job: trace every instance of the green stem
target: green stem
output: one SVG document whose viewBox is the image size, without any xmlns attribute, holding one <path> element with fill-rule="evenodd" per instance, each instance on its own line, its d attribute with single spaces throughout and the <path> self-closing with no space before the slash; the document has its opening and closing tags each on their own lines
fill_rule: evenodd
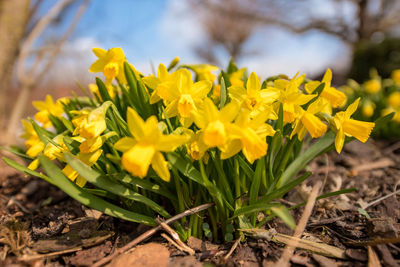
<svg viewBox="0 0 400 267">
<path fill-rule="evenodd" d="M 222 188 L 229 203 L 233 203 L 234 201 L 231 188 L 224 171 L 223 168 L 223 164 L 220 158 L 213 153 L 211 153 L 211 155 L 215 164 L 216 169 L 218 174 L 218 176 L 222 184 Z"/>
<path fill-rule="evenodd" d="M 172 168 L 173 175 L 176 189 L 178 200 L 178 205 L 179 209 L 178 212 L 180 213 L 184 211 L 185 209 L 183 195 L 180 182 L 180 178 L 175 168 Z M 182 218 L 182 221 L 183 225 L 186 221 L 186 217 Z"/>
</svg>

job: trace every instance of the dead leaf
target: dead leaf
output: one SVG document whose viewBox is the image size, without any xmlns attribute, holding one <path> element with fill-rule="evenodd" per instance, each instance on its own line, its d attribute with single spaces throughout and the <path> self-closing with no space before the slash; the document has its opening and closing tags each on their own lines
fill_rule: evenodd
<svg viewBox="0 0 400 267">
<path fill-rule="evenodd" d="M 153 243 L 149 243 L 142 246 L 137 247 L 133 252 L 121 255 L 113 260 L 107 267 L 119 267 L 123 266 L 138 267 L 144 266 L 149 267 L 168 267 L 170 254 L 167 248 L 161 244 Z"/>
</svg>

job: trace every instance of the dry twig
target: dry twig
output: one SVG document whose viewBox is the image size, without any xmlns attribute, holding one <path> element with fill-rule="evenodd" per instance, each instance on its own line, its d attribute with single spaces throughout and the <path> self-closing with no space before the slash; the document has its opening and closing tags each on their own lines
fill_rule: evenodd
<svg viewBox="0 0 400 267">
<path fill-rule="evenodd" d="M 194 255 L 195 253 L 195 251 L 189 247 L 183 242 L 181 240 L 178 234 L 168 225 L 164 222 L 156 219 L 156 221 L 166 232 L 170 234 L 170 236 L 176 241 L 172 244 L 176 243 L 175 247 L 176 246 L 181 250 L 186 252 L 190 255 Z M 166 240 L 170 241 L 169 239 Z"/>
</svg>

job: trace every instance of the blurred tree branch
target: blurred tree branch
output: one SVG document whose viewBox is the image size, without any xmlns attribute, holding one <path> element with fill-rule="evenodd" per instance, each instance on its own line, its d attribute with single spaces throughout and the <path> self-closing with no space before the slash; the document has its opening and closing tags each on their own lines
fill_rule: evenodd
<svg viewBox="0 0 400 267">
<path fill-rule="evenodd" d="M 194 48 L 198 55 L 208 60 L 217 61 L 215 51 L 217 47 L 223 47 L 233 58 L 242 57 L 244 45 L 257 27 L 277 26 L 297 34 L 301 34 L 313 30 L 319 31 L 336 37 L 351 47 L 355 47 L 361 40 L 369 40 L 377 33 L 386 35 L 396 26 L 400 24 L 400 1 L 396 0 L 328 0 L 317 4 L 326 6 L 326 10 L 316 11 L 311 0 L 251 0 L 247 1 L 233 0 L 190 0 L 191 7 L 195 9 L 203 25 L 208 39 L 205 46 Z"/>
</svg>

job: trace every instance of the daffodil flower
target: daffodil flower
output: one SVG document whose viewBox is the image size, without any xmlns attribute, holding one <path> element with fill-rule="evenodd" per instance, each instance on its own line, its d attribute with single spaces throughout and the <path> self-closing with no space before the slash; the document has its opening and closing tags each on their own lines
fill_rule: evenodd
<svg viewBox="0 0 400 267">
<path fill-rule="evenodd" d="M 373 79 L 366 81 L 364 84 L 365 91 L 370 94 L 374 94 L 378 93 L 381 89 L 381 81 L 377 79 Z"/>
<path fill-rule="evenodd" d="M 64 140 L 64 135 L 60 134 L 53 138 L 52 141 L 57 144 L 57 146 L 50 142 L 46 144 L 46 145 L 43 152 L 44 155 L 51 160 L 57 159 L 63 162 L 65 162 L 64 156 L 63 153 L 69 151 L 69 150 L 65 144 L 63 138 Z"/>
<path fill-rule="evenodd" d="M 201 130 L 196 133 L 189 129 L 185 129 L 185 131 L 190 137 L 186 145 L 187 152 L 191 159 L 194 160 L 199 160 L 203 158 L 206 154 L 208 148 L 206 144 L 204 143 L 202 134 Z M 206 160 L 207 162 L 207 158 L 206 156 Z"/>
<path fill-rule="evenodd" d="M 270 87 L 266 89 L 261 89 L 261 84 L 256 74 L 252 72 L 247 80 L 246 89 L 240 86 L 232 86 L 228 88 L 229 94 L 232 99 L 239 102 L 244 108 L 251 111 L 253 116 L 260 112 L 267 113 L 269 114 L 269 119 L 277 119 L 277 116 L 272 109 L 271 104 L 278 98 L 280 94 L 280 90 Z"/>
<path fill-rule="evenodd" d="M 146 86 L 154 90 L 151 95 L 150 100 L 150 104 L 154 104 L 161 100 L 163 100 L 166 105 L 175 99 L 173 97 L 170 92 L 178 91 L 178 78 L 181 72 L 188 70 L 181 69 L 174 72 L 170 74 L 164 64 L 160 64 L 158 68 L 157 76 L 156 78 L 153 74 L 142 79 Z"/>
<path fill-rule="evenodd" d="M 24 119 L 22 122 L 23 123 L 24 131 L 21 137 L 27 140 L 25 142 L 25 147 L 27 148 L 26 155 L 33 158 L 37 156 L 40 152 L 42 152 L 45 146 L 45 144 L 41 141 L 34 128 L 31 122 L 28 121 Z"/>
<path fill-rule="evenodd" d="M 59 99 L 55 103 L 50 95 L 46 95 L 46 97 L 45 101 L 33 101 L 33 105 L 39 112 L 36 113 L 34 117 L 36 120 L 42 123 L 44 128 L 48 128 L 52 126 L 52 124 L 49 117 L 50 114 L 56 117 L 61 117 L 64 112 L 62 103 L 63 99 Z"/>
<path fill-rule="evenodd" d="M 203 110 L 198 112 L 194 112 L 194 121 L 197 126 L 201 129 L 202 138 L 205 145 L 209 147 L 222 147 L 228 140 L 229 129 L 232 125 L 232 121 L 236 118 L 239 108 L 238 104 L 235 102 L 231 102 L 225 106 L 219 111 L 212 101 L 207 97 L 204 101 L 204 105 Z"/>
<path fill-rule="evenodd" d="M 112 48 L 107 51 L 107 50 L 99 48 L 93 48 L 92 51 L 99 59 L 90 66 L 89 71 L 94 73 L 98 72 L 102 72 L 106 78 L 106 84 L 111 84 L 114 78 L 118 78 L 122 83 L 126 84 L 126 79 L 124 73 L 123 64 L 126 59 L 124 53 L 122 49 L 118 47 Z"/>
<path fill-rule="evenodd" d="M 400 69 L 395 69 L 397 70 L 393 70 L 391 74 L 391 77 L 392 79 L 396 85 L 400 85 Z"/>
<path fill-rule="evenodd" d="M 299 115 L 294 124 L 293 130 L 290 137 L 291 139 L 296 133 L 299 140 L 302 141 L 307 131 L 308 131 L 313 138 L 317 138 L 323 135 L 327 130 L 327 125 L 322 122 L 315 114 L 322 111 L 324 108 L 324 101 L 320 98 L 310 104 L 306 111 L 299 107 L 298 110 Z"/>
<path fill-rule="evenodd" d="M 374 113 L 375 109 L 375 104 L 372 102 L 368 100 L 364 101 L 363 100 L 362 107 L 361 111 L 364 116 L 368 118 L 372 117 Z"/>
<path fill-rule="evenodd" d="M 212 84 L 210 81 L 205 80 L 194 83 L 191 78 L 190 72 L 187 70 L 182 70 L 179 74 L 177 86 L 177 90 L 169 90 L 167 99 L 170 100 L 165 109 L 167 116 L 171 118 L 172 117 L 178 116 L 182 125 L 185 127 L 189 127 L 193 123 L 193 119 L 192 112 L 197 110 L 200 106 L 210 90 L 211 90 Z"/>
<path fill-rule="evenodd" d="M 199 81 L 205 80 L 207 81 L 214 82 L 216 78 L 216 75 L 211 72 L 216 71 L 220 68 L 209 64 L 197 64 L 195 65 L 187 65 L 183 66 L 186 67 L 192 70 L 196 73 L 198 82 Z"/>
<path fill-rule="evenodd" d="M 360 100 L 359 98 L 347 107 L 349 108 L 344 111 L 336 113 L 333 119 L 333 122 L 337 132 L 335 140 L 335 147 L 337 152 L 340 153 L 342 149 L 344 144 L 345 136 L 350 136 L 354 137 L 362 142 L 366 142 L 369 137 L 371 132 L 375 125 L 375 123 L 370 122 L 366 122 L 355 120 L 350 118 L 352 114 L 356 111 Z"/>
<path fill-rule="evenodd" d="M 79 135 L 84 138 L 86 139 L 90 139 L 98 137 L 105 131 L 107 127 L 105 119 L 105 115 L 108 107 L 110 106 L 108 105 L 103 105 L 93 110 L 89 113 L 88 112 L 87 117 L 83 117 L 84 116 L 86 112 L 82 113 L 82 117 L 80 117 L 80 115 L 77 119 L 76 117 L 75 124 L 79 126 Z"/>
<path fill-rule="evenodd" d="M 322 91 L 320 96 L 327 101 L 330 105 L 325 107 L 327 108 L 324 110 L 325 113 L 332 114 L 332 110 L 330 107 L 331 105 L 331 107 L 335 108 L 343 106 L 346 102 L 347 98 L 345 94 L 331 86 L 332 75 L 332 71 L 328 68 L 325 73 L 321 82 L 317 81 L 313 81 L 306 84 L 305 87 L 306 91 L 311 94 L 321 83 L 324 83 L 324 87 Z"/>
<path fill-rule="evenodd" d="M 278 79 L 274 81 L 274 88 L 280 89 L 280 93 L 278 101 L 275 105 L 275 110 L 278 110 L 281 103 L 283 107 L 283 121 L 286 123 L 290 123 L 294 122 L 296 118 L 300 115 L 298 112 L 300 106 L 305 104 L 317 96 L 315 95 L 307 95 L 302 93 L 299 89 L 299 87 L 305 79 L 305 74 L 297 77 L 297 73 L 290 81 L 282 79 Z"/>
<path fill-rule="evenodd" d="M 275 130 L 269 124 L 265 123 L 268 118 L 268 114 L 264 113 L 260 113 L 252 119 L 250 119 L 250 111 L 242 111 L 231 128 L 231 133 L 229 137 L 229 141 L 221 148 L 221 159 L 229 158 L 241 151 L 249 162 L 252 163 L 256 160 L 266 155 L 268 147 L 266 140 L 266 136 L 272 136 L 275 134 Z"/>
<path fill-rule="evenodd" d="M 157 120 L 155 116 L 151 116 L 145 121 L 139 116 L 137 112 L 128 107 L 127 118 L 128 127 L 133 137 L 125 137 L 120 140 L 113 146 L 118 150 L 123 152 L 122 160 L 122 164 L 125 169 L 133 175 L 142 178 L 144 178 L 147 174 L 149 166 L 151 165 L 153 169 L 163 180 L 168 181 L 170 180 L 170 173 L 163 155 L 161 152 L 171 152 L 188 141 L 189 136 L 185 135 L 164 135 L 159 129 Z"/>
<path fill-rule="evenodd" d="M 400 107 L 400 92 L 396 92 L 398 91 L 391 93 L 388 98 L 387 101 L 389 105 L 393 108 L 397 108 Z"/>
<path fill-rule="evenodd" d="M 243 87 L 244 85 L 243 78 L 245 74 L 246 70 L 246 68 L 242 68 L 234 72 L 229 75 L 229 80 L 232 86 L 239 86 Z"/>
</svg>

